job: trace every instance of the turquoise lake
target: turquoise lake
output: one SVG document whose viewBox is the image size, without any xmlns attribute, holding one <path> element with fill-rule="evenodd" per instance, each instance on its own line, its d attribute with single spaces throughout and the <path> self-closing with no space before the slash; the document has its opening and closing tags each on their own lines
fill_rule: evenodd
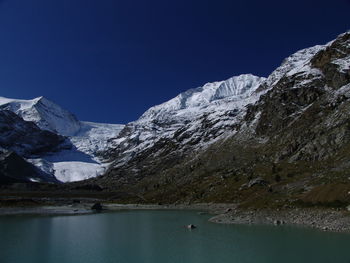
<svg viewBox="0 0 350 263">
<path fill-rule="evenodd" d="M 192 211 L 123 211 L 121 212 L 76 216 L 10 216 L 0 217 L 0 263 L 7 263 L 137 263 L 224 263 L 228 262 L 235 263 L 297 263 L 309 262 L 326 263 L 350 263 L 350 234 L 327 233 L 315 230 L 286 226 L 253 226 L 223 225 L 211 223 L 207 221 L 209 217 Z M 183 226 L 188 224 L 195 224 L 199 228 L 192 230 L 188 230 Z"/>
</svg>

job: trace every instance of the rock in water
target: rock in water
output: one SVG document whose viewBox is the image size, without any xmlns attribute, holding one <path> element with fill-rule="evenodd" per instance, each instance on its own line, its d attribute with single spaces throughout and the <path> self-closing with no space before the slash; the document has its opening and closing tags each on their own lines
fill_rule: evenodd
<svg viewBox="0 0 350 263">
<path fill-rule="evenodd" d="M 91 210 L 93 210 L 97 212 L 101 212 L 103 209 L 103 208 L 101 204 L 102 203 L 95 203 L 91 208 Z"/>
<path fill-rule="evenodd" d="M 276 226 L 285 224 L 286 223 L 282 220 L 275 220 L 274 222 L 274 226 L 275 224 Z"/>
</svg>

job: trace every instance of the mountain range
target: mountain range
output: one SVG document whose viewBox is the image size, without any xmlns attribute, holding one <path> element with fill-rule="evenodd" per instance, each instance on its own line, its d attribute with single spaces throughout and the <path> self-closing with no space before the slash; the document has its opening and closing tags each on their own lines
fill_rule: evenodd
<svg viewBox="0 0 350 263">
<path fill-rule="evenodd" d="M 283 61 L 282 65 L 265 78 L 247 74 L 234 77 L 224 81 L 208 83 L 201 87 L 189 90 L 162 104 L 150 108 L 137 120 L 126 125 L 93 123 L 80 121 L 72 114 L 43 97 L 27 100 L 0 98 L 0 176 L 6 183 L 10 177 L 16 181 L 63 182 L 73 182 L 68 187 L 94 185 L 103 191 L 121 191 L 129 193 L 128 201 L 161 202 L 230 202 L 239 200 L 243 205 L 288 205 L 293 202 L 314 203 L 345 203 L 350 201 L 349 167 L 350 137 L 350 32 L 346 32 L 327 44 L 300 50 Z M 28 174 L 5 170 L 7 157 L 12 155 L 27 165 Z"/>
</svg>

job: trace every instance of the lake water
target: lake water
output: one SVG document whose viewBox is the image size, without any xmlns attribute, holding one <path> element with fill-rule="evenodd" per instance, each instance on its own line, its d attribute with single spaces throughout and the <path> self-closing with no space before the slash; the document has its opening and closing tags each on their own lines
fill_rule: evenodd
<svg viewBox="0 0 350 263">
<path fill-rule="evenodd" d="M 335 263 L 339 262 L 350 263 L 350 235 L 346 234 L 327 233 L 308 229 L 293 227 L 219 225 L 207 222 L 208 216 L 189 211 L 125 211 L 112 213 L 77 216 L 57 216 L 53 217 L 35 216 L 18 216 L 0 217 L 0 263 L 9 263 L 121 263 L 227 263 L 290 263 L 316 262 L 321 263 Z M 192 224 L 198 225 L 197 229 L 189 230 L 182 226 Z"/>
</svg>

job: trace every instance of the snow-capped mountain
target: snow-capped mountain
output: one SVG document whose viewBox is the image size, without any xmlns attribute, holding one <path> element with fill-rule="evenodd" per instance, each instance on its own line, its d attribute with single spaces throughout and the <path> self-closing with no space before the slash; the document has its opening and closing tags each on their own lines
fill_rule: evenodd
<svg viewBox="0 0 350 263">
<path fill-rule="evenodd" d="M 54 103 L 43 97 L 36 98 L 31 100 L 22 100 L 0 97 L 0 129 L 5 132 L 1 133 L 0 143 L 4 146 L 8 145 L 10 141 L 9 138 L 19 138 L 6 149 L 14 150 L 21 155 L 26 157 L 28 161 L 40 168 L 45 172 L 54 176 L 62 182 L 77 181 L 86 179 L 100 175 L 105 171 L 105 166 L 102 159 L 98 157 L 98 152 L 106 150 L 108 139 L 116 137 L 124 125 L 103 124 L 79 121 L 73 114 Z M 52 138 L 64 138 L 60 135 L 68 136 L 66 140 L 60 139 L 59 143 L 64 143 L 61 149 L 50 147 Z M 13 130 L 13 132 L 4 134 L 8 130 Z M 42 149 L 39 154 L 37 148 Z"/>
<path fill-rule="evenodd" d="M 117 161 L 121 164 L 139 152 L 151 147 L 159 141 L 168 138 L 176 137 L 184 147 L 194 144 L 198 148 L 207 146 L 226 133 L 230 133 L 231 127 L 242 117 L 245 110 L 245 105 L 255 102 L 259 96 L 255 91 L 265 79 L 250 75 L 242 75 L 220 82 L 208 83 L 202 87 L 190 90 L 180 94 L 172 100 L 151 108 L 142 115 L 138 120 L 127 125 L 102 124 L 78 121 L 73 115 L 59 106 L 42 97 L 30 100 L 20 100 L 0 98 L 0 109 L 12 111 L 25 120 L 33 122 L 42 129 L 51 131 L 67 136 L 72 148 L 28 158 L 29 161 L 47 173 L 54 174 L 59 181 L 66 182 L 79 181 L 103 174 L 112 160 L 110 154 L 106 154 L 117 150 L 122 152 Z M 212 125 L 210 129 L 203 129 L 203 125 Z M 120 131 L 125 134 L 119 136 Z"/>
<path fill-rule="evenodd" d="M 256 91 L 265 82 L 265 78 L 256 77 L 250 74 L 243 75 L 234 77 L 224 81 L 208 83 L 201 87 L 184 92 L 172 99 L 162 104 L 151 108 L 144 113 L 137 121 L 127 124 L 118 137 L 111 141 L 111 145 L 105 156 L 115 163 L 111 166 L 116 167 L 122 166 L 127 162 L 131 160 L 140 153 L 145 152 L 153 147 L 158 148 L 152 150 L 152 155 L 160 154 L 164 149 L 161 142 L 171 141 L 179 152 L 185 152 L 189 150 L 198 150 L 209 145 L 223 137 L 230 135 L 234 132 L 234 126 L 243 118 L 247 105 L 256 102 L 265 91 Z"/>
<path fill-rule="evenodd" d="M 265 79 L 252 75 L 248 74 L 230 78 L 225 81 L 210 83 L 208 83 L 201 87 L 183 92 L 174 98 L 160 105 L 152 107 L 143 114 L 137 122 L 138 123 L 145 123 L 154 121 L 167 123 L 173 120 L 178 122 L 195 118 L 196 116 L 201 115 L 205 112 L 211 112 L 216 111 L 211 107 L 216 107 L 233 101 L 239 104 L 238 102 L 249 98 L 252 102 L 258 96 L 252 96 L 255 91 Z M 224 106 L 219 109 L 222 110 Z"/>
<path fill-rule="evenodd" d="M 21 117 L 26 121 L 30 121 L 34 122 L 37 126 L 44 130 L 48 130 L 65 136 L 72 136 L 76 133 L 81 129 L 81 124 L 76 118 L 73 114 L 62 108 L 56 104 L 43 97 L 39 97 L 31 100 L 24 100 L 12 99 L 0 97 L 0 109 L 4 109 L 9 110 L 15 113 Z"/>
<path fill-rule="evenodd" d="M 190 188 L 191 193 L 184 190 L 184 195 L 204 196 L 210 192 L 207 188 L 200 188 L 200 193 L 195 192 L 196 184 L 200 185 L 209 178 L 213 179 L 208 186 L 210 190 L 214 185 L 222 185 L 222 191 L 229 187 L 220 184 L 225 178 L 239 175 L 232 184 L 244 176 L 255 177 L 259 175 L 268 176 L 279 170 L 275 167 L 282 163 L 296 163 L 296 170 L 303 166 L 299 161 L 320 161 L 317 168 L 332 162 L 321 162 L 345 149 L 350 141 L 350 135 L 347 130 L 350 81 L 350 33 L 348 32 L 325 45 L 316 46 L 299 51 L 289 57 L 266 79 L 249 74 L 233 77 L 225 81 L 208 83 L 201 87 L 189 90 L 162 104 L 150 108 L 137 120 L 126 125 L 99 124 L 79 121 L 70 113 L 44 98 L 29 100 L 0 99 L 0 108 L 8 119 L 6 112 L 11 111 L 17 114 L 19 118 L 34 122 L 39 128 L 67 136 L 71 148 L 65 147 L 58 151 L 25 157 L 33 164 L 64 182 L 77 181 L 99 176 L 87 181 L 106 189 L 118 188 L 157 195 L 166 193 L 175 186 L 184 189 Z M 339 163 L 339 167 L 347 167 L 345 163 Z M 178 198 L 178 192 L 174 193 L 174 199 Z M 338 160 L 343 160 L 345 155 L 341 155 Z M 215 176 L 220 176 L 220 180 L 214 179 Z"/>
<path fill-rule="evenodd" d="M 301 50 L 287 58 L 283 62 L 267 79 L 246 75 L 236 77 L 224 82 L 209 83 L 200 88 L 188 91 L 163 104 L 153 107 L 143 114 L 139 120 L 126 125 L 117 138 L 111 141 L 114 149 L 108 149 L 105 155 L 113 162 L 105 175 L 90 181 L 106 189 L 121 189 L 135 194 L 135 200 L 154 202 L 199 201 L 234 202 L 238 200 L 259 204 L 280 198 L 289 198 L 295 200 L 315 187 L 332 182 L 343 184 L 348 182 L 350 138 L 349 126 L 350 98 L 350 32 L 346 32 L 329 43 Z M 262 183 L 261 188 L 254 191 L 246 187 L 253 178 Z M 326 193 L 317 194 L 317 198 L 327 196 L 330 188 L 325 188 Z M 350 201 L 341 196 L 341 200 Z"/>
</svg>

